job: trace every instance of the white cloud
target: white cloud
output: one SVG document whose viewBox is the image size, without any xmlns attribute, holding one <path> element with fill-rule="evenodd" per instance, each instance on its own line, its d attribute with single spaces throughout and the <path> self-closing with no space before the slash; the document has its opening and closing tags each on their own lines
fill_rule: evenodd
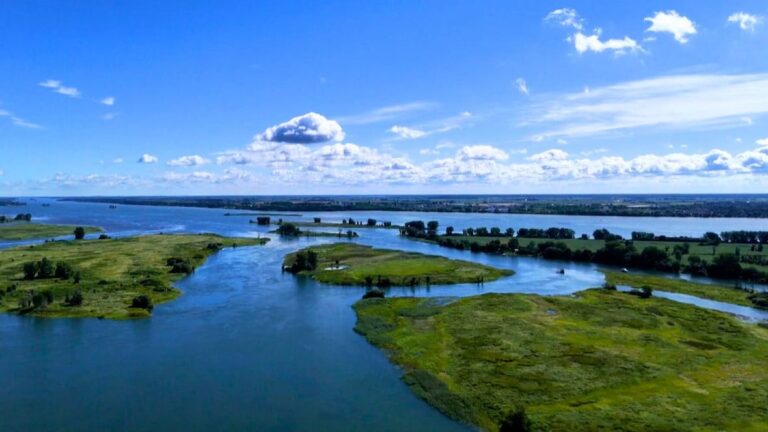
<svg viewBox="0 0 768 432">
<path fill-rule="evenodd" d="M 767 137 L 765 138 L 764 138 L 756 140 L 756 143 L 761 146 L 768 146 L 768 137 Z"/>
<path fill-rule="evenodd" d="M 510 157 L 506 152 L 496 147 L 488 145 L 473 145 L 471 146 L 465 146 L 458 150 L 456 154 L 456 158 L 462 160 L 492 160 L 501 161 L 506 160 Z"/>
<path fill-rule="evenodd" d="M 671 129 L 743 125 L 743 117 L 768 114 L 768 74 L 752 74 L 748 75 L 687 75 L 665 76 L 637 81 L 632 81 L 593 89 L 588 93 L 579 92 L 556 97 L 532 108 L 533 116 L 528 124 L 545 124 L 549 130 L 535 134 L 533 138 L 559 136 L 584 136 L 629 129 L 659 127 Z"/>
<path fill-rule="evenodd" d="M 116 115 L 117 114 L 113 113 L 109 112 L 111 113 L 106 113 L 101 116 L 102 119 L 106 121 L 109 121 L 114 119 Z"/>
<path fill-rule="evenodd" d="M 622 39 L 609 39 L 601 42 L 599 33 L 587 36 L 580 32 L 578 32 L 571 37 L 575 48 L 580 55 L 588 51 L 599 53 L 609 50 L 617 54 L 622 54 L 628 52 L 642 51 L 642 47 L 634 40 L 626 36 Z"/>
<path fill-rule="evenodd" d="M 401 138 L 406 139 L 414 139 L 421 138 L 429 134 L 425 131 L 404 126 L 394 125 L 389 130 L 390 132 L 397 135 Z"/>
<path fill-rule="evenodd" d="M 532 155 L 528 159 L 535 162 L 539 162 L 558 161 L 564 160 L 568 158 L 568 153 L 562 150 L 558 149 L 551 149 L 543 152 Z"/>
<path fill-rule="evenodd" d="M 556 142 L 557 144 L 562 145 L 567 145 L 568 143 L 568 141 L 562 138 L 558 138 Z"/>
<path fill-rule="evenodd" d="M 645 31 L 658 33 L 665 32 L 674 35 L 675 40 L 682 44 L 688 43 L 688 37 L 697 33 L 696 25 L 688 18 L 680 15 L 674 10 L 665 11 L 657 11 L 653 17 L 647 17 L 643 20 L 650 22 L 651 26 Z"/>
<path fill-rule="evenodd" d="M 4 110 L 0 110 L 0 117 L 6 117 L 16 126 L 25 128 L 34 129 L 41 128 L 41 126 L 35 123 L 28 121 L 13 114 L 12 112 Z"/>
<path fill-rule="evenodd" d="M 100 103 L 107 106 L 113 106 L 115 103 L 116 99 L 113 97 L 106 97 L 101 100 Z"/>
<path fill-rule="evenodd" d="M 743 12 L 736 12 L 731 15 L 727 18 L 727 22 L 732 23 L 737 23 L 742 30 L 749 31 L 754 31 L 757 25 L 762 22 L 762 17 L 761 17 Z"/>
<path fill-rule="evenodd" d="M 583 29 L 583 21 L 576 10 L 568 8 L 562 8 L 551 11 L 543 20 L 547 22 L 553 22 L 565 27 L 570 27 L 580 31 Z"/>
<path fill-rule="evenodd" d="M 158 162 L 160 160 L 155 156 L 150 154 L 144 153 L 137 161 L 138 163 L 147 164 L 153 164 Z"/>
<path fill-rule="evenodd" d="M 168 161 L 166 165 L 173 166 L 186 167 L 203 165 L 209 163 L 210 161 L 198 155 L 189 155 L 187 156 L 183 156 L 173 160 Z"/>
<path fill-rule="evenodd" d="M 525 95 L 529 95 L 529 88 L 528 88 L 526 80 L 521 77 L 515 80 L 515 83 L 519 92 Z"/>
<path fill-rule="evenodd" d="M 117 164 L 122 164 L 124 161 L 124 159 L 120 157 L 119 157 L 112 160 L 112 163 Z"/>
<path fill-rule="evenodd" d="M 58 80 L 49 79 L 39 83 L 40 86 L 51 89 L 53 91 L 60 94 L 75 98 L 80 97 L 80 93 L 78 89 L 74 87 L 66 87 Z"/>
<path fill-rule="evenodd" d="M 344 139 L 345 134 L 338 122 L 330 120 L 323 116 L 313 112 L 295 117 L 285 122 L 267 129 L 261 134 L 257 136 L 257 139 L 263 141 L 299 144 L 320 143 L 330 141 L 340 141 Z"/>
<path fill-rule="evenodd" d="M 343 123 L 351 125 L 362 124 L 368 124 L 392 120 L 413 114 L 419 112 L 430 110 L 438 106 L 435 102 L 417 101 L 403 104 L 381 107 L 364 113 L 341 117 L 338 120 Z"/>
</svg>

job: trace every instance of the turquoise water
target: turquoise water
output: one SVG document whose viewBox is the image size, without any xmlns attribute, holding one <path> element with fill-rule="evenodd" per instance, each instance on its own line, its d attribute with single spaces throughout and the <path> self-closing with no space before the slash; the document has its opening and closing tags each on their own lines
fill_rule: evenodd
<svg viewBox="0 0 768 432">
<path fill-rule="evenodd" d="M 178 285 L 184 293 L 178 300 L 156 307 L 151 319 L 121 322 L 91 319 L 41 319 L 0 314 L 0 431 L 211 430 L 291 431 L 296 430 L 437 431 L 464 430 L 468 427 L 451 421 L 412 395 L 384 354 L 352 331 L 356 319 L 350 306 L 363 294 L 360 288 L 326 286 L 279 271 L 283 255 L 306 245 L 333 241 L 328 239 L 273 240 L 267 246 L 223 250 Z M 493 292 L 521 292 L 561 295 L 600 285 L 603 278 L 594 265 L 473 254 L 400 238 L 394 230 L 360 230 L 359 242 L 382 247 L 405 249 L 476 261 L 517 271 L 517 275 L 488 284 L 391 290 L 389 295 L 462 296 Z M 30 212 L 40 221 L 103 226 L 111 235 L 132 235 L 151 232 L 215 232 L 226 235 L 271 236 L 264 227 L 248 224 L 248 217 L 223 217 L 224 210 L 182 208 L 123 206 L 111 211 L 106 205 L 54 202 L 48 208 L 35 201 L 27 208 L 9 210 Z M 551 217 L 461 214 L 414 215 L 366 212 L 360 214 L 398 223 L 410 219 L 436 219 L 458 227 L 496 224 L 500 226 L 570 226 L 589 231 L 605 226 L 618 232 L 650 229 L 655 220 L 645 218 L 638 227 L 620 218 L 606 226 L 605 218 L 563 217 L 557 222 Z M 664 223 L 665 234 L 689 234 L 691 220 Z M 322 214 L 322 218 L 339 220 L 346 215 Z M 700 232 L 709 219 L 692 224 Z M 555 272 L 564 266 L 565 276 Z"/>
</svg>

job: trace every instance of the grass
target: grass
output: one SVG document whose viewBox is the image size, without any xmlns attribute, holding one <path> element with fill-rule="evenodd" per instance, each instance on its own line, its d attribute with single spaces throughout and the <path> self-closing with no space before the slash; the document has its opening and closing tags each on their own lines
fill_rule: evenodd
<svg viewBox="0 0 768 432">
<path fill-rule="evenodd" d="M 436 299 L 398 298 L 360 300 L 354 307 L 359 318 L 355 329 L 375 345 L 388 351 L 393 362 L 403 367 L 403 380 L 416 394 L 451 417 L 494 432 L 506 414 L 523 408 L 537 430 L 602 431 L 715 431 L 724 430 L 757 431 L 768 430 L 768 329 L 745 323 L 727 315 L 659 298 L 642 299 L 619 292 L 595 289 L 569 297 L 547 297 L 517 294 L 488 294 L 439 304 Z"/>
<path fill-rule="evenodd" d="M 715 255 L 736 253 L 737 249 L 741 255 L 756 255 L 768 257 L 768 247 L 761 251 L 751 251 L 752 244 L 722 243 L 715 248 L 710 245 L 704 245 L 697 242 L 673 242 L 651 241 L 633 241 L 638 253 L 648 246 L 654 246 L 663 250 L 667 248 L 671 256 L 675 245 L 689 244 L 690 249 L 689 254 L 683 256 L 681 264 L 686 265 L 690 256 L 697 256 L 711 263 Z M 535 245 L 549 241 L 565 243 L 572 251 L 584 249 L 594 252 L 602 248 L 605 244 L 604 240 L 584 239 L 567 239 L 563 240 L 535 238 L 517 238 L 521 247 L 525 246 L 532 242 Z M 465 240 L 483 245 L 493 240 L 508 241 L 510 237 L 486 236 L 467 236 L 459 234 L 449 237 L 457 241 Z M 756 265 L 742 262 L 742 267 L 749 267 L 768 272 L 768 266 Z"/>
<path fill-rule="evenodd" d="M 392 285 L 403 286 L 412 285 L 412 280 L 419 285 L 428 283 L 433 285 L 486 282 L 514 274 L 512 271 L 499 269 L 479 264 L 429 255 L 394 250 L 378 249 L 362 245 L 347 243 L 338 243 L 328 245 L 314 246 L 286 256 L 284 266 L 290 267 L 298 253 L 310 250 L 318 254 L 317 270 L 301 273 L 312 277 L 320 282 L 338 285 L 366 285 L 366 277 L 370 277 L 376 283 L 379 277 L 389 279 Z M 333 268 L 338 262 L 339 268 Z"/>
<path fill-rule="evenodd" d="M 74 239 L 73 233 L 76 226 L 64 225 L 44 224 L 25 222 L 10 222 L 12 223 L 0 224 L 0 241 L 10 241 L 58 237 L 66 235 L 72 235 Z M 86 233 L 96 233 L 104 231 L 98 227 L 84 226 Z"/>
<path fill-rule="evenodd" d="M 338 222 L 323 222 L 317 223 L 310 221 L 296 221 L 284 220 L 283 223 L 288 223 L 293 224 L 299 227 L 335 228 L 344 229 L 346 230 L 351 229 L 373 229 L 377 228 L 382 229 L 398 229 L 402 228 L 398 225 L 383 226 L 380 222 L 374 226 L 370 226 L 366 224 L 358 225 L 360 224 L 346 224 Z M 273 221 L 273 225 L 279 225 L 278 221 Z"/>
<path fill-rule="evenodd" d="M 301 230 L 300 234 L 295 236 L 286 236 L 287 238 L 314 237 L 325 237 L 344 238 L 344 239 L 348 238 L 346 231 L 342 233 L 328 232 L 309 230 Z M 268 233 L 275 234 L 279 234 L 278 230 L 272 230 Z M 354 237 L 358 236 L 355 232 Z"/>
<path fill-rule="evenodd" d="M 0 250 L 0 290 L 4 295 L 0 296 L 0 311 L 15 313 L 25 313 L 45 317 L 99 317 L 115 319 L 134 318 L 148 316 L 148 311 L 129 307 L 133 298 L 139 295 L 146 295 L 156 304 L 171 300 L 180 295 L 180 291 L 172 286 L 173 282 L 183 277 L 185 273 L 172 273 L 165 261 L 170 258 L 180 258 L 189 262 L 193 268 L 202 264 L 209 256 L 217 251 L 217 244 L 223 247 L 263 244 L 267 239 L 228 238 L 210 234 L 194 235 L 159 235 L 103 240 L 59 241 L 39 245 Z M 55 263 L 62 262 L 70 264 L 75 270 L 81 273 L 81 282 L 75 285 L 74 280 L 45 279 L 23 280 L 23 263 L 41 260 L 44 256 Z M 49 289 L 53 294 L 55 300 L 45 307 L 28 311 L 20 308 L 20 301 L 32 292 L 42 292 Z M 79 306 L 64 305 L 65 296 L 77 291 L 83 295 L 83 303 Z"/>
<path fill-rule="evenodd" d="M 686 294 L 717 301 L 752 307 L 754 305 L 748 297 L 751 294 L 745 290 L 716 285 L 700 284 L 677 279 L 635 274 L 611 272 L 604 272 L 606 277 L 606 282 L 615 285 L 625 285 L 637 288 L 647 286 L 657 290 Z"/>
</svg>

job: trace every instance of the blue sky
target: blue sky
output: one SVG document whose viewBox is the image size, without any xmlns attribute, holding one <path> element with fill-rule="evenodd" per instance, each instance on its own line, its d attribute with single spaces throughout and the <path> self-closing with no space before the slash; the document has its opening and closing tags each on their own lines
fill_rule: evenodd
<svg viewBox="0 0 768 432">
<path fill-rule="evenodd" d="M 618 3 L 533 1 L 255 2 L 54 2 L 14 1 L 4 3 L 0 40 L 4 41 L 0 66 L 0 195 L 193 194 L 712 192 L 765 192 L 768 180 L 768 5 L 763 1 L 639 1 Z"/>
</svg>

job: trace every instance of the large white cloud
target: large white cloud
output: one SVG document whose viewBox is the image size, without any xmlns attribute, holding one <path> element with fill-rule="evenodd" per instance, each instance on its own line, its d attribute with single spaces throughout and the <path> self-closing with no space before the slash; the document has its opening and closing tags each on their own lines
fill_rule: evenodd
<svg viewBox="0 0 768 432">
<path fill-rule="evenodd" d="M 342 141 L 346 135 L 339 123 L 329 119 L 317 113 L 311 112 L 309 113 L 295 117 L 285 122 L 269 128 L 257 136 L 258 140 L 270 142 L 301 144 L 321 143 L 331 141 Z"/>
<path fill-rule="evenodd" d="M 580 32 L 576 32 L 572 37 L 575 49 L 581 54 L 590 51 L 598 53 L 605 51 L 612 51 L 618 54 L 624 53 L 628 51 L 638 51 L 642 50 L 641 46 L 634 40 L 626 36 L 622 39 L 614 39 L 600 40 L 600 34 L 598 33 L 587 36 Z"/>
<path fill-rule="evenodd" d="M 650 27 L 645 30 L 649 32 L 661 33 L 663 32 L 670 33 L 674 36 L 675 40 L 682 44 L 687 44 L 689 35 L 695 35 L 697 31 L 695 24 L 688 17 L 679 15 L 675 10 L 659 11 L 651 17 L 646 17 L 645 20 L 651 23 Z"/>
</svg>

